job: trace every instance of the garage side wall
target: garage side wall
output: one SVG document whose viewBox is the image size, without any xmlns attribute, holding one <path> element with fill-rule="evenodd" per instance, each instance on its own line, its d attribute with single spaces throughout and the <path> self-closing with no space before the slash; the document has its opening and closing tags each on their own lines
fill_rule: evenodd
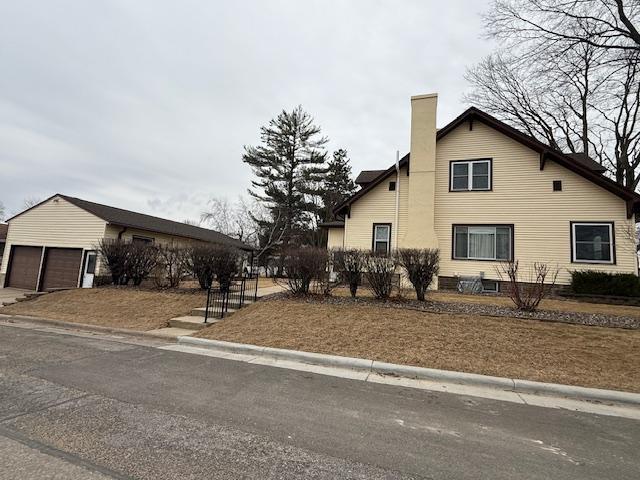
<svg viewBox="0 0 640 480">
<path fill-rule="evenodd" d="M 54 197 L 48 201 L 23 213 L 9 222 L 9 226 L 5 251 L 0 269 L 0 285 L 4 285 L 12 245 L 59 247 L 94 249 L 105 233 L 106 222 L 59 197 Z"/>
<path fill-rule="evenodd" d="M 160 244 L 164 245 L 172 243 L 178 246 L 186 247 L 187 246 L 198 242 L 194 240 L 145 230 L 130 228 L 126 228 L 114 225 L 107 225 L 105 235 L 105 239 L 114 240 L 120 238 L 125 241 L 132 241 L 134 237 L 135 237 L 153 240 L 154 244 Z"/>
</svg>

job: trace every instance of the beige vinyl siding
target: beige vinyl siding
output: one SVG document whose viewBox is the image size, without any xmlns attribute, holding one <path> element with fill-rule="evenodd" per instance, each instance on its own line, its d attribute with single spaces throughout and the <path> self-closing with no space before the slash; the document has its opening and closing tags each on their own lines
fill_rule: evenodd
<svg viewBox="0 0 640 480">
<path fill-rule="evenodd" d="M 121 231 L 122 233 L 121 238 L 126 241 L 131 241 L 135 236 L 153 239 L 154 243 L 166 245 L 173 242 L 175 244 L 179 246 L 186 246 L 195 243 L 203 243 L 192 239 L 188 239 L 183 237 L 173 236 L 161 233 L 133 228 L 125 228 L 120 226 L 108 224 L 106 228 L 105 238 L 113 240 L 118 238 Z"/>
<path fill-rule="evenodd" d="M 6 274 L 10 250 L 12 245 L 21 245 L 94 249 L 105 232 L 106 222 L 59 197 L 54 197 L 46 202 L 10 220 L 4 256 L 0 273 Z"/>
<path fill-rule="evenodd" d="M 484 261 L 452 260 L 452 224 L 514 224 L 515 259 L 519 260 L 523 273 L 527 273 L 534 262 L 545 262 L 560 269 L 558 283 L 565 284 L 570 282 L 570 269 L 592 269 L 604 271 L 637 273 L 633 220 L 626 219 L 626 206 L 623 200 L 580 176 L 548 160 L 542 172 L 539 167 L 539 154 L 479 122 L 474 122 L 472 131 L 465 123 L 437 143 L 436 168 L 436 195 L 435 226 L 441 252 L 440 275 L 445 276 L 485 274 L 486 278 L 496 279 L 496 262 Z M 615 222 L 616 265 L 571 263 L 570 221 L 592 221 Z M 449 192 L 449 162 L 453 160 L 479 159 L 484 157 L 493 158 L 493 190 L 482 192 Z M 554 180 L 562 180 L 562 191 L 553 193 L 552 184 Z"/>
<path fill-rule="evenodd" d="M 399 226 L 396 225 L 395 212 L 396 191 L 389 191 L 389 182 L 396 181 L 396 174 L 394 173 L 352 204 L 350 214 L 345 220 L 345 237 L 344 244 L 345 248 L 356 248 L 370 250 L 372 246 L 373 223 L 390 223 L 392 227 L 391 238 L 392 248 L 395 248 L 396 228 L 398 228 L 398 242 L 401 242 L 407 228 L 408 194 L 409 176 L 408 178 L 406 168 L 401 168 L 399 178 Z"/>
<path fill-rule="evenodd" d="M 344 228 L 328 228 L 327 249 L 339 249 L 343 248 L 344 244 Z"/>
</svg>

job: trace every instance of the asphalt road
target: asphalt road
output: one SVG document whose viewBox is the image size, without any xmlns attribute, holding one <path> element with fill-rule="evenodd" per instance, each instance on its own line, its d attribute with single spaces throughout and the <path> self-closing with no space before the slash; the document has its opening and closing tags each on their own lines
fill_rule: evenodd
<svg viewBox="0 0 640 480">
<path fill-rule="evenodd" d="M 136 345 L 99 336 L 87 338 L 0 325 L 0 479 L 93 479 L 130 478 L 153 479 L 205 478 L 236 479 L 367 479 L 422 478 L 445 479 L 638 479 L 640 474 L 640 421 L 502 402 L 493 400 L 389 386 L 163 350 L 147 345 Z"/>
</svg>

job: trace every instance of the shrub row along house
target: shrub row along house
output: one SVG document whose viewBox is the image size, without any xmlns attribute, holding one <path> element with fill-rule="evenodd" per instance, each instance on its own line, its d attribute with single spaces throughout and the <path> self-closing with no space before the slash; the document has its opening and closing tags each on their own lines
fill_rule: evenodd
<svg viewBox="0 0 640 480">
<path fill-rule="evenodd" d="M 439 288 L 456 288 L 459 276 L 481 277 L 485 290 L 500 289 L 499 262 L 517 260 L 525 273 L 536 262 L 544 262 L 559 270 L 557 284 L 570 284 L 572 270 L 589 269 L 638 274 L 635 233 L 635 216 L 640 210 L 640 196 L 623 188 L 603 175 L 604 168 L 585 155 L 569 155 L 555 150 L 475 108 L 470 108 L 442 129 L 436 129 L 437 94 L 411 97 L 411 152 L 387 169 L 362 171 L 356 181 L 362 188 L 334 210 L 340 220 L 328 223 L 328 248 L 361 249 L 389 252 L 398 248 L 437 248 L 440 252 Z"/>
<path fill-rule="evenodd" d="M 91 202 L 63 195 L 57 194 L 35 206 L 9 219 L 5 250 L 0 271 L 0 286 L 42 291 L 57 289 L 93 286 L 95 277 L 99 275 L 108 275 L 96 251 L 101 241 L 118 239 L 129 242 L 166 244 L 171 243 L 182 246 L 202 243 L 230 245 L 249 254 L 254 250 L 251 246 L 220 233 L 212 230 Z"/>
</svg>

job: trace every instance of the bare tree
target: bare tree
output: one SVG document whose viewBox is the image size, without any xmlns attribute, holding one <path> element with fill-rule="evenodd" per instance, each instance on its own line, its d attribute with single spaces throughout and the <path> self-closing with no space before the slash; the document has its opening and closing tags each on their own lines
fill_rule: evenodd
<svg viewBox="0 0 640 480">
<path fill-rule="evenodd" d="M 566 152 L 586 154 L 594 158 L 606 168 L 609 175 L 626 188 L 634 190 L 640 181 L 638 151 L 639 124 L 638 119 L 640 77 L 638 71 L 640 44 L 633 48 L 621 48 L 632 44 L 630 36 L 620 32 L 614 34 L 596 26 L 601 19 L 619 15 L 616 2 L 609 0 L 497 0 L 486 18 L 487 33 L 500 40 L 501 49 L 468 70 L 466 77 L 473 87 L 466 100 L 554 148 Z M 634 5 L 621 11 L 632 23 L 640 17 L 640 5 Z M 621 29 L 624 22 L 619 17 L 618 22 L 605 20 L 611 29 Z"/>
<path fill-rule="evenodd" d="M 202 213 L 201 218 L 202 223 L 208 224 L 215 230 L 247 243 L 256 245 L 258 238 L 259 224 L 256 220 L 255 214 L 261 214 L 264 207 L 255 200 L 249 203 L 241 196 L 235 203 L 229 202 L 227 198 L 221 197 L 214 197 L 209 202 L 208 210 Z"/>
<path fill-rule="evenodd" d="M 607 79 L 606 88 L 612 102 L 600 104 L 596 103 L 589 106 L 601 114 L 599 121 L 601 127 L 605 133 L 606 140 L 601 136 L 593 139 L 595 148 L 600 147 L 605 166 L 611 171 L 618 183 L 623 185 L 630 190 L 636 190 L 640 181 L 638 171 L 640 167 L 640 53 L 633 53 L 627 55 L 620 61 L 620 75 L 613 75 Z M 608 142 L 611 148 L 606 148 Z"/>
<path fill-rule="evenodd" d="M 5 209 L 4 205 L 0 200 L 0 221 L 3 221 L 5 217 Z"/>
<path fill-rule="evenodd" d="M 624 2 L 620 0 L 497 0 L 491 11 L 485 15 L 485 23 L 489 34 L 500 39 L 519 43 L 536 42 L 542 39 L 548 44 L 560 43 L 571 46 L 578 44 L 584 44 L 599 48 L 618 51 L 640 50 L 640 33 L 637 23 L 640 18 L 640 4 L 635 0 Z"/>
<path fill-rule="evenodd" d="M 23 210 L 26 210 L 33 207 L 37 205 L 43 201 L 38 197 L 34 196 L 31 196 L 24 198 L 22 206 Z"/>
</svg>

